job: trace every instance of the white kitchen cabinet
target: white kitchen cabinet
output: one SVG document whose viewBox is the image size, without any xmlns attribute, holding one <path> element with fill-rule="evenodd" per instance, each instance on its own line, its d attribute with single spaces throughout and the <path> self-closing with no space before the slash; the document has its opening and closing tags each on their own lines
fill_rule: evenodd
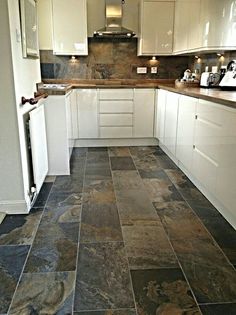
<svg viewBox="0 0 236 315">
<path fill-rule="evenodd" d="M 46 130 L 47 134 L 48 150 L 48 154 L 49 170 L 48 175 L 70 175 L 70 157 L 72 150 L 73 141 L 72 140 L 72 125 L 70 102 L 70 95 L 68 94 L 66 95 L 53 95 L 48 97 L 46 102 L 45 109 Z"/>
<path fill-rule="evenodd" d="M 236 29 L 235 25 L 236 19 L 236 5 L 235 1 L 231 0 L 223 0 L 219 1 L 211 0 L 201 0 L 201 13 L 200 20 L 201 32 L 200 36 L 202 39 L 202 44 L 203 50 L 212 50 L 212 51 L 221 49 L 228 50 L 234 50 L 236 46 Z"/>
<path fill-rule="evenodd" d="M 83 139 L 93 139 L 98 138 L 98 96 L 97 89 L 78 89 L 77 92 L 77 99 L 78 121 L 78 138 Z"/>
<path fill-rule="evenodd" d="M 87 4 L 86 0 L 52 0 L 52 13 L 53 35 L 53 53 L 57 55 L 88 55 L 87 30 Z"/>
<path fill-rule="evenodd" d="M 196 107 L 198 102 L 198 99 L 192 97 L 186 96 L 181 95 L 179 98 L 178 119 L 177 133 L 176 150 L 176 157 L 183 165 L 188 171 L 191 171 L 192 166 L 194 139 L 196 111 Z"/>
<path fill-rule="evenodd" d="M 173 156 L 175 156 L 176 148 L 177 127 L 178 121 L 178 108 L 179 94 L 170 92 L 167 92 L 166 99 L 165 117 L 164 138 L 163 144 Z"/>
<path fill-rule="evenodd" d="M 175 4 L 175 12 L 174 35 L 174 47 L 173 49 L 174 53 L 180 53 L 193 51 L 198 49 L 201 47 L 200 28 L 200 0 L 177 0 Z"/>
<path fill-rule="evenodd" d="M 173 38 L 174 11 L 175 5 L 175 1 L 150 1 L 142 0 L 140 3 L 140 32 L 138 38 L 138 55 L 168 55 L 172 54 Z"/>
<path fill-rule="evenodd" d="M 154 135 L 154 117 L 155 95 L 155 90 L 153 89 L 135 89 L 134 92 L 134 127 L 133 136 L 139 138 L 148 137 L 152 138 Z"/>
<path fill-rule="evenodd" d="M 78 116 L 77 99 L 77 94 L 76 90 L 72 90 L 70 94 L 69 95 L 70 99 L 70 103 L 71 119 L 71 138 L 74 140 L 78 138 Z"/>
<path fill-rule="evenodd" d="M 163 144 L 164 140 L 165 124 L 165 113 L 166 101 L 166 97 L 167 91 L 160 89 L 157 90 L 156 99 L 155 119 L 155 137 L 159 140 L 159 144 Z"/>
</svg>

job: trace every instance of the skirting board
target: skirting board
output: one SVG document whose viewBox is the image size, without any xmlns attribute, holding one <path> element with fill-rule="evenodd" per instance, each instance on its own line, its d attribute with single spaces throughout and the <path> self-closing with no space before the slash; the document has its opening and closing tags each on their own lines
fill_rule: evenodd
<svg viewBox="0 0 236 315">
<path fill-rule="evenodd" d="M 29 213 L 29 210 L 27 204 L 25 200 L 19 200 L 9 201 L 5 200 L 0 202 L 0 212 L 3 212 L 9 214 L 25 214 Z"/>
<path fill-rule="evenodd" d="M 166 147 L 161 144 L 159 145 L 162 149 L 173 161 L 185 174 L 201 192 L 214 206 L 222 215 L 233 227 L 235 230 L 236 228 L 236 216 L 228 209 L 214 196 L 187 170 L 184 167 L 166 148 Z"/>
<path fill-rule="evenodd" d="M 149 146 L 158 145 L 158 140 L 154 138 L 129 138 L 125 139 L 79 139 L 75 141 L 75 147 L 101 147 L 106 146 L 110 147 L 115 146 Z"/>
</svg>

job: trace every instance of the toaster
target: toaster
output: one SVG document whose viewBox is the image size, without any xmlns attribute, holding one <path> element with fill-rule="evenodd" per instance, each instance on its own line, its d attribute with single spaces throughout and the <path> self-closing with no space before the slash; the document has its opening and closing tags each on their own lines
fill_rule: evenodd
<svg viewBox="0 0 236 315">
<path fill-rule="evenodd" d="M 200 84 L 201 87 L 209 88 L 213 87 L 217 87 L 219 85 L 220 79 L 220 74 L 218 73 L 207 72 L 203 72 L 201 75 Z"/>
</svg>

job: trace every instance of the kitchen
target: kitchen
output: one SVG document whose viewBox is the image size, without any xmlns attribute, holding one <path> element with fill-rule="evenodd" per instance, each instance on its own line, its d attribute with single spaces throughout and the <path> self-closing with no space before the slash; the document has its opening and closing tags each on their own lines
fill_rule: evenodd
<svg viewBox="0 0 236 315">
<path fill-rule="evenodd" d="M 235 152 L 235 91 L 225 91 L 218 88 L 199 88 L 200 75 L 205 72 L 203 85 L 210 84 L 211 73 L 224 72 L 230 61 L 236 59 L 235 24 L 236 2 L 228 0 L 178 0 L 174 1 L 144 0 L 106 1 L 82 0 L 37 0 L 39 48 L 35 36 L 35 0 L 0 0 L 1 97 L 0 136 L 0 210 L 3 219 L 0 225 L 0 314 L 101 314 L 236 314 L 236 265 Z M 106 34 L 104 27 L 109 21 L 109 3 L 122 9 L 122 29 L 112 29 L 113 35 Z M 121 25 L 121 9 L 118 13 L 112 23 Z M 234 68 L 223 77 L 234 75 Z"/>
</svg>

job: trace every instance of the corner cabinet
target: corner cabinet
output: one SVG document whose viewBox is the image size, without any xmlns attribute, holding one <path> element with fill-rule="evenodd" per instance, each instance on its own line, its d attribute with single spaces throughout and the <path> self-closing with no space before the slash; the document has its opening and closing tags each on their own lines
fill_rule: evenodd
<svg viewBox="0 0 236 315">
<path fill-rule="evenodd" d="M 53 35 L 53 53 L 56 55 L 88 55 L 87 27 L 87 0 L 52 0 L 52 13 Z"/>
<path fill-rule="evenodd" d="M 174 16 L 175 5 L 175 1 L 160 1 L 140 0 L 140 30 L 138 38 L 138 56 L 149 55 L 172 55 L 173 38 Z"/>
</svg>

